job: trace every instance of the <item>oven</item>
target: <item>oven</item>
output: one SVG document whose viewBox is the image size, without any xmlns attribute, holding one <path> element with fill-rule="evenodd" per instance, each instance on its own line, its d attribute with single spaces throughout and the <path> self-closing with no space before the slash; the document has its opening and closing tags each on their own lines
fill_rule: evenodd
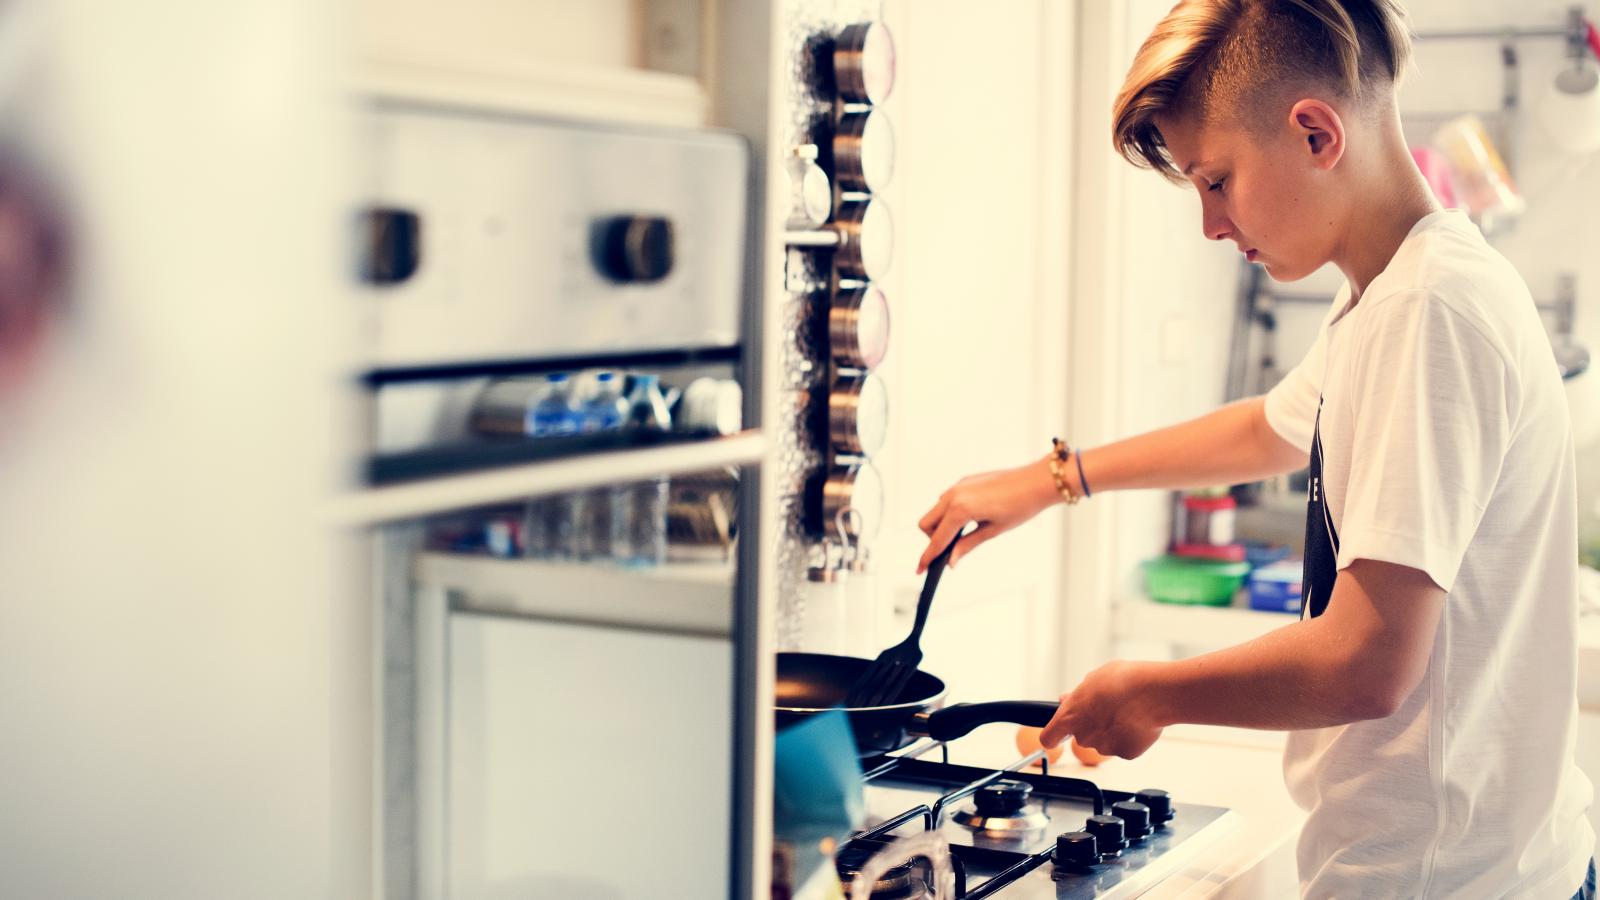
<svg viewBox="0 0 1600 900">
<path fill-rule="evenodd" d="M 745 896 L 754 844 L 754 734 L 767 703 L 754 695 L 758 484 L 763 453 L 747 258 L 751 161 L 745 141 L 728 133 L 586 124 L 414 103 L 375 102 L 361 113 L 367 199 L 354 218 L 363 308 L 361 383 L 367 428 L 359 491 L 341 514 L 371 527 L 379 654 L 377 724 L 381 896 L 393 899 L 664 896 L 661 885 L 696 885 L 686 896 Z"/>
</svg>

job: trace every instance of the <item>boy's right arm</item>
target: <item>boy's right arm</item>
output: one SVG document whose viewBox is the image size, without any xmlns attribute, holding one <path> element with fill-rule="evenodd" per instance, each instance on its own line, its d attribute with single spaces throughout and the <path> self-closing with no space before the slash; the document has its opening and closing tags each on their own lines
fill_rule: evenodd
<svg viewBox="0 0 1600 900">
<path fill-rule="evenodd" d="M 1307 452 L 1282 439 L 1266 421 L 1264 396 L 1257 396 L 1232 403 L 1198 418 L 1084 452 L 1082 462 L 1091 488 L 1096 491 L 1145 488 L 1178 490 L 1255 482 L 1303 468 L 1309 463 Z"/>
<path fill-rule="evenodd" d="M 1266 421 L 1264 397 L 1254 397 L 1229 404 L 1202 417 L 1082 452 L 1084 477 L 1095 493 L 1124 489 L 1157 488 L 1174 490 L 1254 482 L 1296 470 L 1308 464 L 1308 453 L 1281 438 Z M 1041 459 L 1016 468 L 968 476 L 946 491 L 918 524 L 931 539 L 917 567 L 921 573 L 968 522 L 979 522 L 980 528 L 963 538 L 951 558 L 952 565 L 980 544 L 1028 520 L 1060 500 L 1046 461 Z M 1076 461 L 1066 467 L 1066 474 L 1080 494 Z"/>
</svg>

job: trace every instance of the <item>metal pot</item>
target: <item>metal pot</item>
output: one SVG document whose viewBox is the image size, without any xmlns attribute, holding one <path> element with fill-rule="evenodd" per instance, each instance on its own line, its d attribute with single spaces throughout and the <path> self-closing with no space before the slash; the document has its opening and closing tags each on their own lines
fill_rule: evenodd
<svg viewBox="0 0 1600 900">
<path fill-rule="evenodd" d="M 880 449 L 886 436 L 888 413 L 887 392 L 880 378 L 867 373 L 858 374 L 842 373 L 836 377 L 829 394 L 828 407 L 828 429 L 829 439 L 835 452 L 853 455 L 870 455 Z"/>
<path fill-rule="evenodd" d="M 842 237 L 835 259 L 840 272 L 848 275 L 876 279 L 883 277 L 887 272 L 893 256 L 893 220 L 884 201 L 869 199 L 842 203 L 835 218 L 835 227 Z"/>
<path fill-rule="evenodd" d="M 867 109 L 844 114 L 838 121 L 832 143 L 834 174 L 842 190 L 871 193 L 885 189 L 893 173 L 895 153 L 895 136 L 887 114 L 880 110 Z"/>
<path fill-rule="evenodd" d="M 857 199 L 851 199 L 841 203 L 832 223 L 827 228 L 785 232 L 785 242 L 788 246 L 833 249 L 836 268 L 844 277 L 874 279 L 885 274 L 892 259 L 893 241 L 893 223 L 886 205 L 882 201 L 856 195 Z"/>
<path fill-rule="evenodd" d="M 833 57 L 835 79 L 841 99 L 847 102 L 874 104 L 883 102 L 891 93 L 895 82 L 896 54 L 892 36 L 887 26 L 880 22 L 865 22 L 847 26 L 840 34 L 836 42 Z"/>
<path fill-rule="evenodd" d="M 890 317 L 887 298 L 878 287 L 859 283 L 852 287 L 845 287 L 835 292 L 828 314 L 828 341 L 833 359 L 838 366 L 871 371 L 883 361 L 889 347 Z"/>
<path fill-rule="evenodd" d="M 857 543 L 874 538 L 881 525 L 884 495 L 881 477 L 877 469 L 868 461 L 837 464 L 812 476 L 806 490 L 805 523 L 809 535 L 820 538 L 834 534 L 838 522 L 846 522 L 854 531 L 847 536 Z M 854 515 L 847 515 L 845 511 L 854 511 Z"/>
</svg>

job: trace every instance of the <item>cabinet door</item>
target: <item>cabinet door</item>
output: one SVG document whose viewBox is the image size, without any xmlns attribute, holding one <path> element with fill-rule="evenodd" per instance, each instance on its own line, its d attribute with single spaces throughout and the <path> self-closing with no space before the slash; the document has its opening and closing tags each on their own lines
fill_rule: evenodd
<svg viewBox="0 0 1600 900">
<path fill-rule="evenodd" d="M 465 898 L 613 898 L 659 896 L 663 885 L 696 885 L 702 897 L 725 896 L 730 870 L 732 644 L 723 638 L 456 613 L 449 617 L 449 896 Z"/>
</svg>

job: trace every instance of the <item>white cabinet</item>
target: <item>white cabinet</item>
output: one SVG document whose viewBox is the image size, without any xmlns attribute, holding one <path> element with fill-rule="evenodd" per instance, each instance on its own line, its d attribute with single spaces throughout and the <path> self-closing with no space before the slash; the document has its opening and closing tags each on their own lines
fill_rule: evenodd
<svg viewBox="0 0 1600 900">
<path fill-rule="evenodd" d="M 707 896 L 720 895 L 729 868 L 733 740 L 731 724 L 733 653 L 729 638 L 457 613 L 450 616 L 448 801 L 450 822 L 448 896 L 478 898 L 578 897 L 595 898 L 661 896 L 664 885 L 703 885 Z M 659 839 L 693 828 L 695 841 Z"/>
</svg>

